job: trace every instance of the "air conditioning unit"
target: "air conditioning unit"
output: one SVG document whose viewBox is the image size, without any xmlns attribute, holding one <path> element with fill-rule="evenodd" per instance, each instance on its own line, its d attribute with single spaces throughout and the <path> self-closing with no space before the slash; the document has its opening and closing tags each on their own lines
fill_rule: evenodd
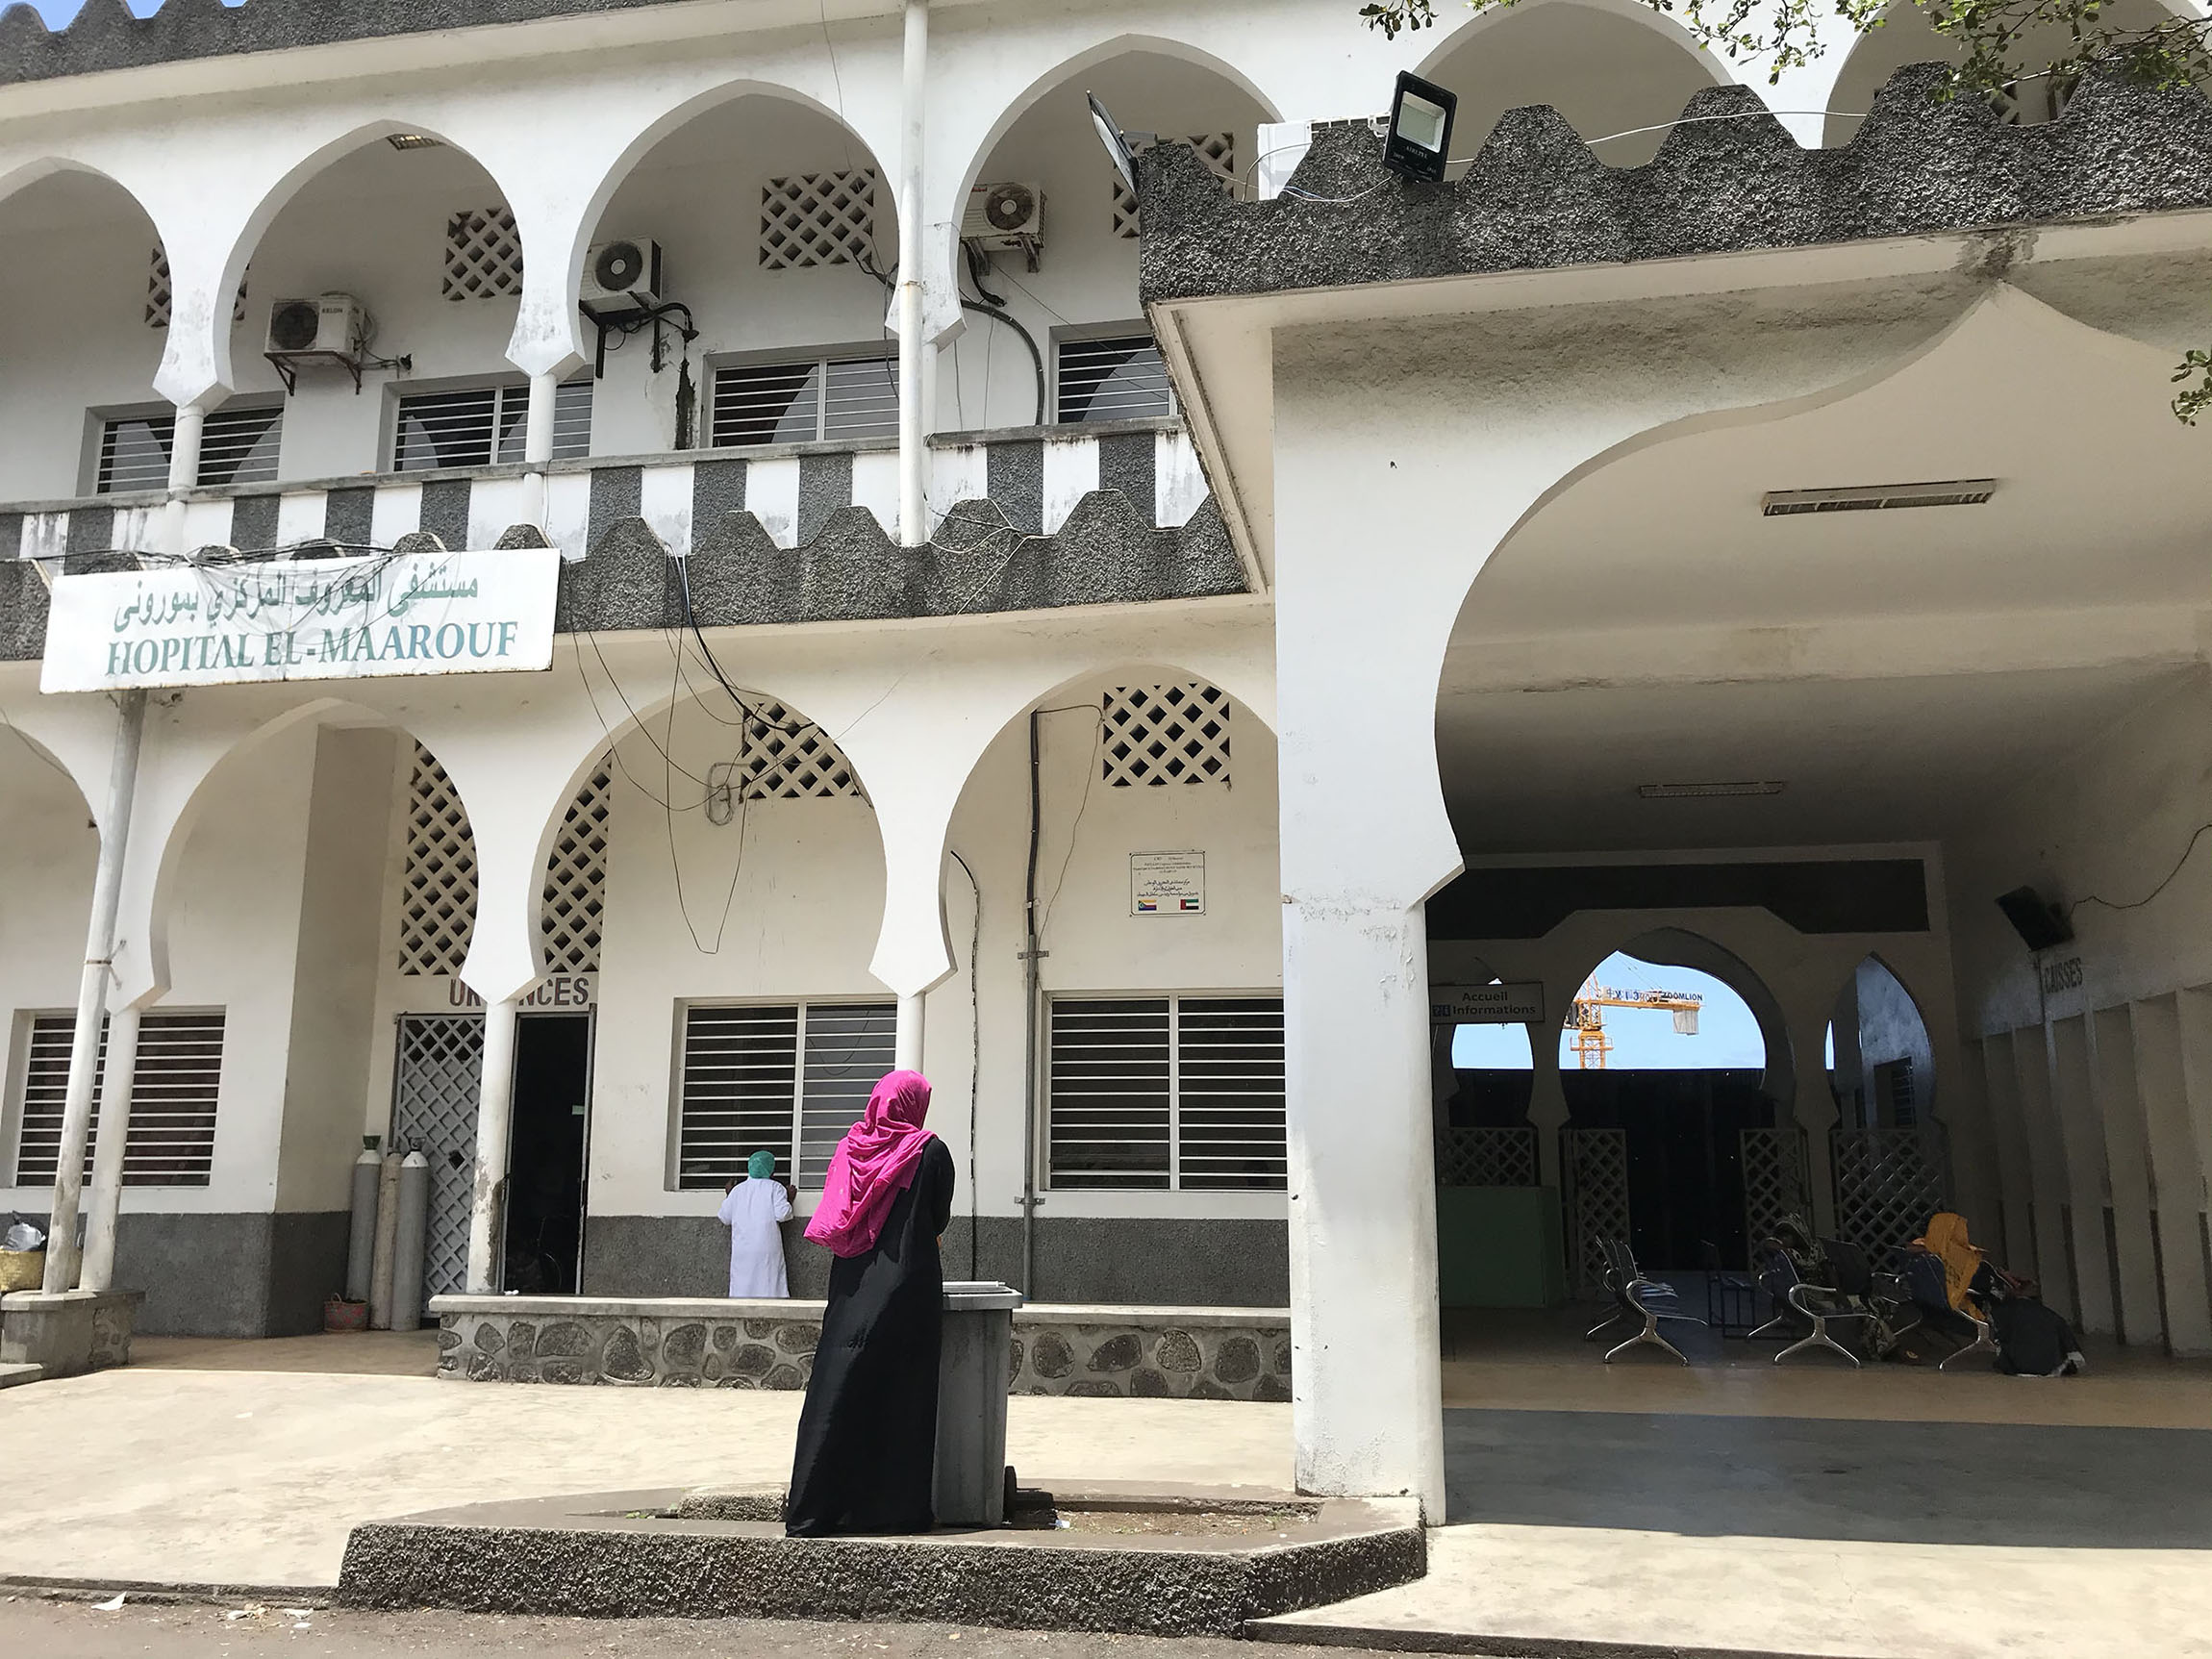
<svg viewBox="0 0 2212 1659">
<path fill-rule="evenodd" d="M 961 238 L 988 251 L 1022 251 L 1033 258 L 1043 244 L 1043 191 L 1040 184 L 1004 182 L 978 186 L 971 190 L 963 220 Z"/>
<path fill-rule="evenodd" d="M 581 305 L 590 314 L 634 311 L 658 305 L 663 297 L 663 255 L 658 242 L 648 239 L 620 239 L 594 244 L 589 249 L 580 292 Z"/>
<path fill-rule="evenodd" d="M 314 298 L 280 298 L 272 304 L 265 351 L 274 358 L 310 353 L 331 355 L 357 362 L 365 355 L 369 327 L 368 314 L 359 299 L 343 292 L 329 292 Z"/>
</svg>

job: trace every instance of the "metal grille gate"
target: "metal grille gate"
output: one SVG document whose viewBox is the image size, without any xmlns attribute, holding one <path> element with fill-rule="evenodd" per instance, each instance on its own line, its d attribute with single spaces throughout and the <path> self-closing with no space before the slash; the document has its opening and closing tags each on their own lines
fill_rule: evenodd
<svg viewBox="0 0 2212 1659">
<path fill-rule="evenodd" d="M 478 1013 L 402 1016 L 399 1023 L 391 1138 L 394 1150 L 420 1149 L 430 1164 L 429 1235 L 424 1263 L 424 1296 L 465 1292 L 484 1043 L 484 1017 Z"/>
<path fill-rule="evenodd" d="M 1804 1130 L 1793 1123 L 1770 1128 L 1747 1128 L 1740 1131 L 1741 1162 L 1743 1173 L 1747 1247 L 1755 1252 L 1761 1241 L 1774 1235 L 1778 1222 L 1795 1218 L 1800 1225 L 1809 1228 L 1812 1222 Z"/>
<path fill-rule="evenodd" d="M 1948 1207 L 1948 1149 L 1940 1126 L 1930 1123 L 1913 1127 L 1831 1131 L 1831 1148 L 1838 1235 L 1880 1262 L 1891 1247 L 1903 1244 L 1921 1233 L 1932 1212 Z"/>
<path fill-rule="evenodd" d="M 1575 1291 L 1594 1296 L 1603 1295 L 1604 1257 L 1597 1241 L 1608 1237 L 1625 1241 L 1631 1236 L 1625 1131 L 1619 1128 L 1568 1128 L 1561 1129 L 1562 1168 L 1565 1179 L 1571 1273 Z"/>
</svg>

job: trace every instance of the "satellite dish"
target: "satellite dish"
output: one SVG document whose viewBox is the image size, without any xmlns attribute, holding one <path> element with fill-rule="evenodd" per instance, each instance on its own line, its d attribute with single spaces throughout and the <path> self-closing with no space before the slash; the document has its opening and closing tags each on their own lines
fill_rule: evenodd
<svg viewBox="0 0 2212 1659">
<path fill-rule="evenodd" d="M 1140 196 L 1134 155 L 1124 136 L 1101 102 L 1094 94 L 1087 92 L 1086 96 L 1095 130 L 1124 186 L 1132 197 Z"/>
<path fill-rule="evenodd" d="M 604 289 L 616 292 L 627 290 L 638 287 L 645 272 L 646 259 L 643 249 L 636 241 L 616 240 L 606 245 L 599 251 L 592 274 L 595 282 Z"/>
</svg>

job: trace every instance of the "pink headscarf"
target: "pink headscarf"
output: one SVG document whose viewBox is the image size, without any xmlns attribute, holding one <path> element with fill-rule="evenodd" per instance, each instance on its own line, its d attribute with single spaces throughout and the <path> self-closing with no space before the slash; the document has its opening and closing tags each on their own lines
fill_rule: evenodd
<svg viewBox="0 0 2212 1659">
<path fill-rule="evenodd" d="M 862 1118 L 842 1138 L 828 1168 L 821 1202 L 805 1229 L 805 1236 L 842 1257 L 859 1256 L 873 1246 L 897 1194 L 911 1184 L 931 1133 L 922 1127 L 932 1090 L 927 1078 L 913 1070 L 893 1070 L 878 1081 Z"/>
</svg>

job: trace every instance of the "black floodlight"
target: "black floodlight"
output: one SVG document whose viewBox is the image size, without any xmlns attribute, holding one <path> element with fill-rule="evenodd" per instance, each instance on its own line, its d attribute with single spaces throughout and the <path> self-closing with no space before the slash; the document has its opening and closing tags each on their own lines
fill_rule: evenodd
<svg viewBox="0 0 2212 1659">
<path fill-rule="evenodd" d="M 1140 196 L 1134 155 L 1125 136 L 1097 97 L 1087 91 L 1086 96 L 1093 125 L 1123 185 L 1133 198 Z"/>
<path fill-rule="evenodd" d="M 1420 182 L 1440 182 L 1444 179 L 1457 101 L 1456 93 L 1403 70 L 1397 75 L 1384 156 L 1384 166 L 1403 177 Z"/>
</svg>

